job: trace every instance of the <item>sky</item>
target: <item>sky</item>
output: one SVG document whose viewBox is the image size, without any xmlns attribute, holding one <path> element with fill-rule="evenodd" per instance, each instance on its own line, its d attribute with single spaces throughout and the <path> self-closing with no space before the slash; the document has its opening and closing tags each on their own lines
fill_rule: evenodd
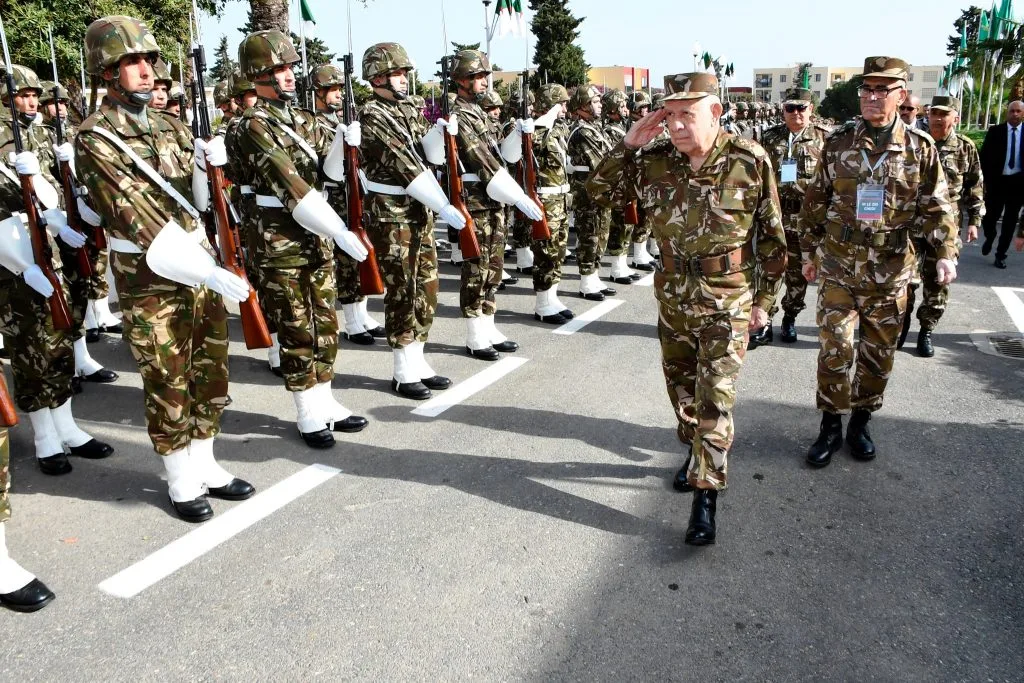
<svg viewBox="0 0 1024 683">
<path fill-rule="evenodd" d="M 684 0 L 570 0 L 571 12 L 583 18 L 578 42 L 591 66 L 624 65 L 651 69 L 652 84 L 659 85 L 666 74 L 692 71 L 694 41 L 714 56 L 723 56 L 736 67 L 731 86 L 751 86 L 755 68 L 782 67 L 808 61 L 821 66 L 857 66 L 869 55 L 897 56 L 915 65 L 945 65 L 946 37 L 954 32 L 953 22 L 970 3 L 956 0 L 827 2 L 800 0 L 737 0 L 700 3 Z M 442 51 L 442 5 L 449 41 L 470 43 L 484 40 L 484 9 L 481 0 L 370 0 L 367 6 L 352 0 L 353 46 L 357 66 L 364 50 L 376 42 L 395 41 L 403 44 L 427 81 Z M 317 22 L 315 34 L 339 55 L 347 52 L 346 0 L 306 0 Z M 221 35 L 226 35 L 233 55 L 243 37 L 237 29 L 247 20 L 248 1 L 232 0 L 221 18 L 204 17 L 202 27 L 209 61 Z M 492 41 L 491 61 L 506 70 L 523 70 L 526 52 L 526 39 L 509 36 Z M 292 29 L 298 32 L 297 0 L 292 0 Z M 528 0 L 521 0 L 529 22 Z"/>
</svg>

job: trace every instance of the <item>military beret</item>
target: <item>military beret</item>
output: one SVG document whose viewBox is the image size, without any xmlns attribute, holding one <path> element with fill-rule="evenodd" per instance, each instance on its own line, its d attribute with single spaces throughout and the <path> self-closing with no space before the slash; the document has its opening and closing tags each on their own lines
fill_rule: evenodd
<svg viewBox="0 0 1024 683">
<path fill-rule="evenodd" d="M 709 95 L 719 95 L 719 84 L 717 78 L 712 74 L 695 72 L 664 76 L 665 95 L 664 101 L 701 99 Z"/>
<path fill-rule="evenodd" d="M 952 111 L 958 113 L 961 111 L 961 103 L 958 98 L 950 96 L 934 96 L 932 100 L 931 107 L 933 109 L 945 111 Z"/>
<path fill-rule="evenodd" d="M 802 88 L 792 88 L 787 90 L 784 97 L 784 102 L 792 102 L 796 103 L 799 102 L 808 103 L 812 101 L 812 94 L 810 90 Z"/>
<path fill-rule="evenodd" d="M 880 77 L 907 81 L 908 78 L 909 64 L 903 60 L 895 57 L 879 56 L 865 58 L 863 77 Z"/>
</svg>

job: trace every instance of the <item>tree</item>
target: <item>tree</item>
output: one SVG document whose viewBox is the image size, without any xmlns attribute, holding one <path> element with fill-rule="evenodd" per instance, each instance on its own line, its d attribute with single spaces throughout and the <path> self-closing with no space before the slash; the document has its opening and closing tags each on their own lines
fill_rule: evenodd
<svg viewBox="0 0 1024 683">
<path fill-rule="evenodd" d="M 860 115 L 860 101 L 857 91 L 862 82 L 862 77 L 858 75 L 847 81 L 837 83 L 827 90 L 819 108 L 819 112 L 822 117 L 832 119 L 840 123 Z"/>
<path fill-rule="evenodd" d="M 215 53 L 213 66 L 209 70 L 209 76 L 212 82 L 226 81 L 238 69 L 238 64 L 231 58 L 228 47 L 227 37 L 222 35 Z"/>
<path fill-rule="evenodd" d="M 793 80 L 794 87 L 809 89 L 810 87 L 810 73 L 813 63 L 810 62 L 798 63 Z"/>
<path fill-rule="evenodd" d="M 967 40 L 969 45 L 977 42 L 980 23 L 980 17 L 982 10 L 978 7 L 972 5 L 967 10 L 962 10 L 961 15 L 954 23 L 956 31 L 954 35 L 950 35 L 947 40 L 947 55 L 954 58 L 958 56 L 961 41 L 961 37 L 965 24 L 967 28 Z"/>
<path fill-rule="evenodd" d="M 276 29 L 285 33 L 289 33 L 289 0 L 250 0 L 249 21 L 249 29 L 246 34 L 256 31 Z"/>
<path fill-rule="evenodd" d="M 568 8 L 568 0 L 530 0 L 530 9 L 535 12 L 532 24 L 532 32 L 536 35 L 535 61 L 538 67 L 533 79 L 533 86 L 538 87 L 546 81 L 573 87 L 587 84 L 589 65 L 585 62 L 583 49 L 574 43 L 580 36 L 578 28 L 585 18 L 575 18 Z"/>
</svg>

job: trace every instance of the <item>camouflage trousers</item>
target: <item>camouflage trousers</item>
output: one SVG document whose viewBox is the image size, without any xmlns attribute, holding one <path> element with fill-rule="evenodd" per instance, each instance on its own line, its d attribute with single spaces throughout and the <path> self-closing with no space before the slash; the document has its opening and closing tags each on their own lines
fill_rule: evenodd
<svg viewBox="0 0 1024 683">
<path fill-rule="evenodd" d="M 139 369 L 143 384 L 147 429 L 155 450 L 162 455 L 187 447 L 191 440 L 211 439 L 220 432 L 221 415 L 227 404 L 228 384 L 228 334 L 227 315 L 221 296 L 204 287 L 179 286 L 170 291 L 130 291 L 120 269 L 115 267 L 120 307 L 123 314 L 124 335 Z M 133 258 L 119 253 L 117 257 Z"/>
<path fill-rule="evenodd" d="M 109 295 L 109 285 L 106 278 L 106 274 L 108 269 L 108 252 L 97 249 L 91 239 L 87 243 L 87 247 L 90 257 L 90 264 L 92 268 L 92 274 L 88 281 L 88 298 L 93 300 L 105 298 Z"/>
<path fill-rule="evenodd" d="M 855 286 L 824 276 L 819 285 L 817 312 L 820 346 L 817 369 L 817 409 L 839 414 L 849 413 L 851 409 L 877 410 L 882 407 L 884 391 L 890 375 L 907 302 L 907 287 L 903 286 L 897 289 L 862 281 Z M 855 359 L 854 338 L 859 323 L 859 334 Z"/>
<path fill-rule="evenodd" d="M 551 236 L 549 240 L 530 242 L 534 256 L 533 283 L 535 291 L 545 291 L 559 284 L 562 278 L 562 270 L 568 243 L 568 195 L 541 195 L 542 202 Z"/>
<path fill-rule="evenodd" d="M 610 223 L 607 246 L 608 255 L 617 256 L 625 254 L 628 256 L 633 236 L 634 226 L 625 223 L 622 208 L 611 209 L 610 216 Z"/>
<path fill-rule="evenodd" d="M 784 278 L 786 290 L 781 299 L 781 307 L 785 314 L 794 317 L 806 308 L 806 294 L 808 284 L 802 273 L 802 260 L 799 235 L 792 231 L 788 230 L 785 232 L 787 245 L 787 263 Z M 768 313 L 770 319 L 778 312 L 780 306 L 777 299 Z"/>
<path fill-rule="evenodd" d="M 516 249 L 523 248 L 530 248 L 532 240 L 531 232 L 532 230 L 532 223 L 517 211 L 513 210 L 510 215 L 509 219 L 511 227 L 510 231 L 511 237 L 510 246 Z"/>
<path fill-rule="evenodd" d="M 20 276 L 0 281 L 0 333 L 4 338 L 5 347 L 9 349 L 14 382 L 14 400 L 18 408 L 26 412 L 32 412 L 45 408 L 57 408 L 72 396 L 71 381 L 75 369 L 73 346 L 73 339 L 69 333 L 55 330 L 47 301 L 27 285 Z M 68 290 L 65 284 L 65 299 Z"/>
<path fill-rule="evenodd" d="M 344 305 L 359 303 L 365 299 L 360 290 L 359 269 L 359 264 L 347 254 L 341 250 L 335 249 L 335 268 L 337 295 L 338 302 Z"/>
<path fill-rule="evenodd" d="M 11 518 L 11 509 L 9 497 L 10 483 L 9 454 L 10 455 L 8 432 L 8 428 L 4 427 L 0 427 L 0 525 Z"/>
<path fill-rule="evenodd" d="M 688 478 L 694 487 L 721 490 L 727 486 L 728 453 L 734 439 L 733 408 L 736 398 L 736 381 L 745 356 L 753 295 L 749 286 L 742 287 L 746 274 L 737 273 L 730 276 L 741 287 L 711 288 L 706 281 L 658 272 L 655 276 L 654 285 L 659 304 L 659 338 L 661 343 L 663 371 L 669 396 L 678 420 L 677 433 L 682 443 L 691 444 L 692 458 Z M 724 302 L 721 310 L 709 309 L 704 303 L 709 296 Z"/>
<path fill-rule="evenodd" d="M 640 221 L 638 225 L 633 226 L 632 237 L 633 244 L 646 244 L 647 240 L 651 237 L 652 231 L 652 226 L 650 221 L 643 209 L 638 208 L 638 212 Z"/>
<path fill-rule="evenodd" d="M 460 304 L 462 316 L 466 318 L 491 315 L 497 313 L 496 294 L 501 283 L 502 270 L 504 265 L 504 251 L 505 235 L 504 211 L 501 207 L 492 209 L 471 212 L 475 225 L 475 233 L 480 247 L 481 259 L 464 260 L 462 264 L 460 295 Z"/>
<path fill-rule="evenodd" d="M 573 204 L 575 216 L 575 228 L 577 233 L 578 243 L 576 254 L 580 275 L 589 275 L 598 271 L 601 264 L 601 258 L 608 243 L 611 214 L 609 209 L 598 206 L 586 197 L 585 192 L 580 192 L 575 196 Z"/>
<path fill-rule="evenodd" d="M 922 292 L 921 303 L 917 310 L 917 316 L 922 331 L 933 331 L 941 318 L 948 304 L 950 288 L 948 284 L 940 285 L 938 281 L 937 264 L 938 259 L 934 248 L 926 240 L 915 241 L 915 247 L 917 262 L 917 268 Z"/>
<path fill-rule="evenodd" d="M 439 288 L 437 256 L 433 232 L 433 221 L 428 219 L 423 225 L 374 221 L 366 228 L 375 250 L 385 285 L 385 327 L 390 348 L 402 348 L 415 341 L 426 342 L 433 322 Z"/>
<path fill-rule="evenodd" d="M 261 288 L 260 296 L 271 331 L 277 333 L 280 347 L 281 366 L 286 390 L 293 392 L 302 391 L 331 380 L 334 375 L 334 365 L 337 354 L 339 325 L 335 306 L 337 297 L 334 272 L 331 262 L 291 268 L 279 268 L 260 265 Z"/>
<path fill-rule="evenodd" d="M 79 271 L 77 264 L 77 255 L 76 250 L 71 249 L 62 242 L 58 241 L 61 260 L 61 277 L 65 284 L 66 298 L 72 323 L 72 328 L 66 332 L 74 342 L 84 336 L 84 322 L 93 276 L 92 272 L 87 276 L 83 276 Z"/>
</svg>

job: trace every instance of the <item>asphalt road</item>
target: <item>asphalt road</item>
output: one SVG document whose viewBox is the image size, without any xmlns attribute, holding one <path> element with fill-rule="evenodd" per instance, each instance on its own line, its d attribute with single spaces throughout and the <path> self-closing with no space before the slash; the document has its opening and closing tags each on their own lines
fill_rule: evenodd
<svg viewBox="0 0 1024 683">
<path fill-rule="evenodd" d="M 91 350 L 122 377 L 116 385 L 90 386 L 74 405 L 83 426 L 117 448 L 104 462 L 74 460 L 74 473 L 53 479 L 37 471 L 28 424 L 12 430 L 13 516 L 6 535 L 15 557 L 54 588 L 58 600 L 34 616 L 0 611 L 0 680 L 456 680 L 762 680 L 939 681 L 1020 680 L 1024 669 L 1024 483 L 1024 361 L 982 353 L 969 335 L 974 330 L 1017 331 L 993 287 L 1024 287 L 1024 256 L 1011 252 L 1011 270 L 998 271 L 973 246 L 966 249 L 950 309 L 935 336 L 936 357 L 922 360 L 912 350 L 917 328 L 898 357 L 883 409 L 871 424 L 880 455 L 873 463 L 854 462 L 844 450 L 821 472 L 805 467 L 802 455 L 817 433 L 813 378 L 817 349 L 812 306 L 798 318 L 799 342 L 751 351 L 741 376 L 729 489 L 720 499 L 718 545 L 697 550 L 682 543 L 691 497 L 673 492 L 668 483 L 683 459 L 659 365 L 651 287 L 620 287 L 620 305 L 570 336 L 532 321 L 533 296 L 526 281 L 502 293 L 499 326 L 523 348 L 514 358 L 529 360 L 434 418 L 411 413 L 418 405 L 389 393 L 390 351 L 342 344 L 335 395 L 372 424 L 325 453 L 305 449 L 295 429 L 293 404 L 258 353 L 232 343 L 232 398 L 216 448 L 220 461 L 268 495 L 247 503 L 213 503 L 225 535 L 203 553 L 201 532 L 170 514 L 160 464 L 145 434 L 139 379 L 125 344 L 110 336 Z M 465 356 L 455 268 L 444 266 L 441 301 L 427 356 L 438 371 L 462 382 L 494 366 Z M 116 597 L 99 587 L 139 562 L 150 582 L 131 597 Z M 563 297 L 579 314 L 597 305 L 574 298 L 578 280 L 571 266 Z"/>
</svg>

